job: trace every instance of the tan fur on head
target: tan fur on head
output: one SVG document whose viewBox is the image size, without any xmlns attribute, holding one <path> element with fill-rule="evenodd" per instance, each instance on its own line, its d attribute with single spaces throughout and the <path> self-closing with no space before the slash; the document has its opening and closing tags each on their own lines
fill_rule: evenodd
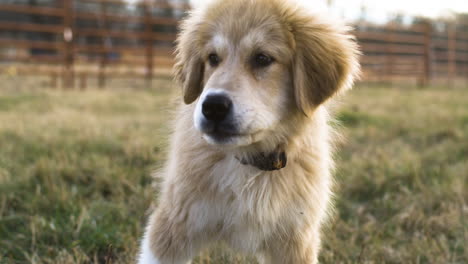
<svg viewBox="0 0 468 264">
<path fill-rule="evenodd" d="M 332 25 L 323 23 L 310 16 L 304 15 L 301 17 L 295 17 L 291 22 L 294 37 L 296 44 L 294 63 L 292 68 L 295 87 L 296 102 L 299 107 L 305 114 L 310 115 L 313 110 L 333 95 L 344 90 L 350 89 L 354 80 L 359 73 L 359 66 L 358 59 L 359 51 L 356 43 L 352 36 L 347 33 L 347 28 L 338 28 Z"/>
<path fill-rule="evenodd" d="M 267 10 L 274 12 L 282 22 L 289 34 L 291 51 L 293 55 L 293 62 L 290 66 L 295 89 L 295 96 L 297 105 L 306 115 L 310 115 L 315 108 L 333 95 L 351 88 L 354 81 L 359 75 L 360 67 L 358 58 L 360 54 L 359 49 L 353 36 L 348 33 L 349 27 L 334 24 L 316 16 L 312 16 L 307 12 L 294 5 L 287 4 L 282 0 L 257 0 L 256 2 L 268 1 L 275 10 Z M 203 23 L 206 18 L 201 12 L 195 12 L 181 25 L 181 32 L 177 41 L 175 72 L 176 78 L 182 83 L 185 103 L 190 104 L 201 94 L 203 88 L 204 62 L 201 52 L 215 26 Z M 230 1 L 244 2 L 247 0 L 225 0 L 223 4 L 228 6 Z M 219 6 L 212 6 L 211 9 L 219 8 Z"/>
<path fill-rule="evenodd" d="M 350 88 L 359 71 L 357 45 L 346 27 L 328 22 L 297 7 L 288 0 L 216 0 L 206 8 L 194 11 L 182 24 L 176 51 L 175 76 L 182 86 L 184 99 L 177 112 L 167 161 L 161 172 L 162 181 L 158 207 L 151 214 L 142 243 L 139 264 L 185 264 L 207 246 L 222 241 L 235 250 L 256 255 L 262 264 L 316 264 L 319 257 L 321 224 L 326 220 L 330 208 L 333 162 L 332 158 L 333 130 L 328 124 L 329 116 L 324 103 L 334 95 Z M 216 138 L 221 122 L 213 125 L 204 110 L 205 103 L 214 96 L 222 96 L 231 103 L 228 118 L 223 119 L 228 125 L 220 134 L 223 141 Z M 273 58 L 266 67 L 254 63 L 259 54 Z M 209 59 L 212 54 L 219 56 L 219 63 L 214 63 Z"/>
<path fill-rule="evenodd" d="M 197 49 L 201 40 L 197 29 L 203 25 L 194 25 L 187 20 L 181 27 L 182 32 L 177 40 L 176 61 L 174 68 L 175 70 L 175 77 L 182 85 L 184 101 L 187 104 L 193 103 L 200 94 L 203 88 L 202 83 L 204 72 L 203 60 L 200 53 L 200 49 Z"/>
</svg>

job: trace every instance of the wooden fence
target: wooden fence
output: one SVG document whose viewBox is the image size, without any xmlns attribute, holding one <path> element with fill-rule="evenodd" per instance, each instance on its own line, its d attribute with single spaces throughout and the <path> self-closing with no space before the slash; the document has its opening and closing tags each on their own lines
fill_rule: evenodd
<svg viewBox="0 0 468 264">
<path fill-rule="evenodd" d="M 189 8 L 186 4 L 170 4 L 166 1 L 143 0 L 135 3 L 133 8 L 138 11 L 131 15 L 114 11 L 129 4 L 123 0 L 66 0 L 58 1 L 50 0 L 51 4 L 44 6 L 36 6 L 0 3 L 0 71 L 13 63 L 24 63 L 18 69 L 23 74 L 45 74 L 51 76 L 52 85 L 57 85 L 60 79 L 63 87 L 73 87 L 77 84 L 82 88 L 86 87 L 88 78 L 97 77 L 99 87 L 104 87 L 107 78 L 131 77 L 145 77 L 149 83 L 156 74 L 168 74 L 173 60 L 173 45 L 176 35 L 176 26 L 178 21 Z M 468 78 L 468 25 L 426 21 L 415 25 L 405 27 L 400 25 L 377 26 L 364 23 L 356 24 L 354 33 L 357 37 L 363 52 L 362 62 L 365 81 L 388 81 L 411 80 L 421 85 L 426 85 L 435 80 L 445 80 L 450 84 L 456 80 Z M 24 16 L 42 19 L 40 23 L 14 20 L 15 16 Z M 92 5 L 91 11 L 79 7 L 80 5 Z M 164 10 L 170 10 L 171 16 L 164 15 Z M 45 39 L 36 37 L 44 34 L 49 36 Z M 2 19 L 2 15 L 9 15 L 11 19 Z M 50 23 L 43 23 L 47 18 Z"/>
<path fill-rule="evenodd" d="M 458 24 L 451 22 L 438 22 L 428 20 L 406 27 L 400 25 L 390 24 L 383 27 L 364 24 L 355 25 L 355 32 L 364 55 L 361 60 L 364 74 L 363 79 L 369 81 L 385 81 L 412 80 L 423 86 L 435 81 L 444 81 L 451 85 L 456 81 L 463 79 L 468 82 L 468 25 Z"/>
<path fill-rule="evenodd" d="M 152 81 L 156 66 L 160 69 L 168 69 L 172 65 L 173 43 L 176 37 L 176 26 L 179 19 L 172 17 L 154 15 L 154 10 L 171 10 L 183 14 L 189 7 L 183 4 L 176 5 L 163 1 L 151 1 L 147 0 L 136 2 L 133 7 L 140 10 L 140 14 L 133 15 L 113 13 L 109 8 L 118 6 L 127 7 L 129 2 L 121 0 L 65 0 L 51 2 L 53 6 L 33 6 L 14 4 L 0 4 L 0 11 L 7 14 L 37 16 L 58 18 L 59 23 L 41 24 L 0 20 L 0 47 L 6 48 L 6 52 L 0 53 L 0 62 L 25 62 L 31 66 L 18 68 L 22 74 L 47 74 L 51 76 L 52 82 L 56 84 L 60 76 L 64 87 L 74 87 L 77 81 L 82 88 L 86 87 L 88 77 L 97 77 L 99 86 L 104 87 L 107 77 L 145 77 L 148 81 Z M 34 40 L 9 36 L 5 37 L 1 36 L 2 31 L 10 34 L 18 32 L 48 34 L 52 37 L 48 40 Z M 93 12 L 79 10 L 76 4 L 93 4 L 97 8 Z M 116 71 L 113 66 L 124 66 L 124 70 Z M 42 67 L 37 67 L 38 62 Z"/>
</svg>

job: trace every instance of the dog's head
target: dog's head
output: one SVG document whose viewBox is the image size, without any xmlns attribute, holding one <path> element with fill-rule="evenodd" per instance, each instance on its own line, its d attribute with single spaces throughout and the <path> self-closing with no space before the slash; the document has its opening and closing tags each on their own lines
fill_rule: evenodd
<svg viewBox="0 0 468 264">
<path fill-rule="evenodd" d="M 297 120 L 297 115 L 305 118 L 312 116 L 316 108 L 336 93 L 350 88 L 359 70 L 357 45 L 345 27 L 327 23 L 283 0 L 217 0 L 205 9 L 195 11 L 183 22 L 177 44 L 177 52 L 175 69 L 177 78 L 182 84 L 185 104 L 196 103 L 194 114 L 194 125 L 203 135 L 206 141 L 212 144 L 223 145 L 246 146 L 263 140 L 291 125 L 290 120 Z"/>
</svg>

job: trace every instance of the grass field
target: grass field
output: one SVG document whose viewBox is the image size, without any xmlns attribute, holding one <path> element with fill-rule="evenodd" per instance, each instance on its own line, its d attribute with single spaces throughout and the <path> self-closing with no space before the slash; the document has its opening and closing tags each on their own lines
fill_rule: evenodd
<svg viewBox="0 0 468 264">
<path fill-rule="evenodd" d="M 157 193 L 151 186 L 150 173 L 164 162 L 172 98 L 176 93 L 168 81 L 156 82 L 150 91 L 141 88 L 75 91 L 59 91 L 34 87 L 30 89 L 7 78 L 2 78 L 0 89 L 0 263 L 131 263 L 135 255 L 147 208 Z M 358 87 L 346 96 L 336 113 L 345 136 L 336 155 L 338 161 L 335 216 L 325 229 L 321 263 L 468 263 L 468 89 L 449 90 L 440 88 L 431 89 Z M 220 249 L 215 249 L 199 258 L 195 263 L 255 263 L 249 260 Z"/>
</svg>

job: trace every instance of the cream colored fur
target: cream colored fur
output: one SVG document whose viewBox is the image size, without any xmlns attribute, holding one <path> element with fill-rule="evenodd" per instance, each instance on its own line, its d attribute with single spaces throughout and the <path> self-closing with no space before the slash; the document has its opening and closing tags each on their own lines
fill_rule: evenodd
<svg viewBox="0 0 468 264">
<path fill-rule="evenodd" d="M 139 264 L 157 264 L 187 263 L 202 250 L 220 241 L 241 252 L 257 255 L 262 263 L 283 264 L 316 264 L 320 247 L 320 227 L 326 218 L 330 205 L 333 163 L 331 155 L 332 133 L 328 124 L 329 117 L 324 103 L 335 94 L 350 88 L 359 71 L 357 46 L 346 27 L 327 22 L 297 7 L 287 0 L 218 0 L 203 9 L 196 10 L 184 21 L 177 45 L 176 76 L 183 88 L 185 105 L 180 106 L 177 114 L 167 162 L 161 173 L 162 181 L 158 205 L 149 218 L 139 257 Z M 222 91 L 232 98 L 237 122 L 243 133 L 225 144 L 217 144 L 197 129 L 201 102 L 206 94 Z M 288 166 L 278 171 L 262 171 L 253 166 L 241 164 L 237 158 L 274 150 L 279 146 L 283 147 L 288 157 Z M 264 68 L 252 68 L 250 59 L 259 52 L 274 57 L 274 64 Z M 218 54 L 222 61 L 218 67 L 210 66 L 206 58 L 213 53 Z"/>
</svg>

